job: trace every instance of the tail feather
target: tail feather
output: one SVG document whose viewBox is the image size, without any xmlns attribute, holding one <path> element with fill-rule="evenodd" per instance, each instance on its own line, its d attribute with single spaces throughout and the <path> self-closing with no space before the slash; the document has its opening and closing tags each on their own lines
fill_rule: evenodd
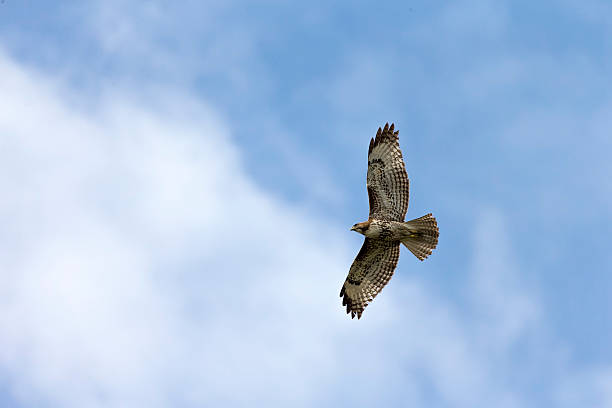
<svg viewBox="0 0 612 408">
<path fill-rule="evenodd" d="M 436 247 L 438 242 L 439 231 L 435 217 L 431 213 L 421 217 L 404 223 L 404 225 L 407 229 L 406 233 L 406 237 L 400 241 L 421 261 L 428 257 Z"/>
</svg>

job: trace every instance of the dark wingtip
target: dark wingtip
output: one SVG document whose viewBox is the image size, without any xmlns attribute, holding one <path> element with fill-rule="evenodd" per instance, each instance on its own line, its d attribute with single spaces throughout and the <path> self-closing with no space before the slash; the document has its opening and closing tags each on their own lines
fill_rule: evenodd
<svg viewBox="0 0 612 408">
<path fill-rule="evenodd" d="M 378 131 L 376 135 L 376 139 L 373 144 L 372 147 L 373 148 L 375 147 L 384 139 L 392 138 L 393 136 L 397 137 L 399 133 L 400 132 L 395 130 L 394 123 L 391 123 L 391 125 L 387 122 L 383 128 L 378 127 Z"/>
<path fill-rule="evenodd" d="M 356 306 L 346 294 L 341 292 L 344 295 L 343 300 L 343 306 L 346 306 L 346 312 L 347 314 L 351 314 L 351 317 L 353 320 L 356 315 L 359 320 L 364 310 L 364 307 L 360 305 L 359 307 Z"/>
</svg>

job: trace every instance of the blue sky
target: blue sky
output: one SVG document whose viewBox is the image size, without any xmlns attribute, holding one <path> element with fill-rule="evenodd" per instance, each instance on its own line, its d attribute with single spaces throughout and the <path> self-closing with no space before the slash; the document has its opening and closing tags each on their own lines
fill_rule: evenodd
<svg viewBox="0 0 612 408">
<path fill-rule="evenodd" d="M 7 0 L 0 5 L 0 189 L 0 275 L 0 403 L 11 407 L 293 406 L 372 405 L 446 407 L 612 407 L 612 284 L 609 239 L 612 222 L 612 137 L 612 7 L 606 1 L 556 2 L 493 1 L 348 3 L 240 2 L 21 2 Z M 411 182 L 410 218 L 433 212 L 441 228 L 439 248 L 423 263 L 403 251 L 395 276 L 358 322 L 346 317 L 337 294 L 362 240 L 347 228 L 368 216 L 365 182 L 367 144 L 384 122 L 395 122 Z"/>
</svg>

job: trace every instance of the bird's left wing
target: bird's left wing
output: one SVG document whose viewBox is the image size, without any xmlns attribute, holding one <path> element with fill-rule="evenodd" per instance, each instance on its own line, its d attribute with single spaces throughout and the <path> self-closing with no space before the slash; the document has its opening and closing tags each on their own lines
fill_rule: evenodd
<svg viewBox="0 0 612 408">
<path fill-rule="evenodd" d="M 366 238 L 362 247 L 354 261 L 339 296 L 343 298 L 343 303 L 346 307 L 347 313 L 351 313 L 353 319 L 356 314 L 359 319 L 365 308 L 389 281 L 396 267 L 400 253 L 399 242 L 390 242 L 390 241 Z"/>
<path fill-rule="evenodd" d="M 398 221 L 403 221 L 408 208 L 409 194 L 409 182 L 399 144 L 398 131 L 394 131 L 394 126 L 386 124 L 383 129 L 379 128 L 375 138 L 371 140 L 368 153 L 367 187 L 370 209 L 370 218 Z"/>
</svg>

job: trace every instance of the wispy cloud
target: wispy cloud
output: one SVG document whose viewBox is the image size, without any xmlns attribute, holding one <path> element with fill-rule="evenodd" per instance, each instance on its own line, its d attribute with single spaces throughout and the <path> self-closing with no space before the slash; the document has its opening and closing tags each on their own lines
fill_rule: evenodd
<svg viewBox="0 0 612 408">
<path fill-rule="evenodd" d="M 96 113 L 81 113 L 67 106 L 62 93 L 40 74 L 24 70 L 3 56 L 1 72 L 11 96 L 2 111 L 3 163 L 12 177 L 3 179 L 2 190 L 9 193 L 2 206 L 4 276 L 2 318 L 2 364 L 20 389 L 37 390 L 31 394 L 65 406 L 120 405 L 162 405 L 185 397 L 185 402 L 262 399 L 274 399 L 267 384 L 285 377 L 296 384 L 275 397 L 280 401 L 297 400 L 320 379 L 307 369 L 309 351 L 325 356 L 333 339 L 320 336 L 340 314 L 328 315 L 328 308 L 337 309 L 337 289 L 349 257 L 344 243 L 315 233 L 330 228 L 307 221 L 309 215 L 274 201 L 255 186 L 245 174 L 222 122 L 205 105 L 194 108 L 196 116 L 186 117 L 183 108 L 195 104 L 187 96 L 168 104 L 181 107 L 181 116 L 168 109 L 130 104 L 120 95 L 112 95 Z M 302 326 L 326 315 L 322 326 Z M 231 392 L 238 382 L 243 393 Z M 20 398 L 32 402 L 24 391 Z"/>
<path fill-rule="evenodd" d="M 434 288 L 406 275 L 414 260 L 404 254 L 396 277 L 359 323 L 343 315 L 337 292 L 358 243 L 340 227 L 274 197 L 257 186 L 243 168 L 241 154 L 221 116 L 206 105 L 176 91 L 166 91 L 157 103 L 134 90 L 109 92 L 95 109 L 81 110 L 74 102 L 83 97 L 42 73 L 20 65 L 3 55 L 0 59 L 0 82 L 7 93 L 0 110 L 3 174 L 1 181 L 2 261 L 0 368 L 10 380 L 12 395 L 26 406 L 184 406 L 214 404 L 302 405 L 381 401 L 454 406 L 542 406 L 537 402 L 557 396 L 562 401 L 591 401 L 602 406 L 610 403 L 605 386 L 610 376 L 586 371 L 577 383 L 569 362 L 561 362 L 560 374 L 552 373 L 550 367 L 532 367 L 531 377 L 552 376 L 537 393 L 513 376 L 530 362 L 513 363 L 514 356 L 545 346 L 555 361 L 559 344 L 548 335 L 536 295 L 519 281 L 503 214 L 494 209 L 485 210 L 476 227 L 469 267 L 472 279 L 464 307 L 444 299 Z"/>
<path fill-rule="evenodd" d="M 601 210 L 612 197 L 603 175 L 609 173 L 610 96 L 604 63 L 570 42 L 559 55 L 525 48 L 523 32 L 515 29 L 515 5 L 490 1 L 416 7 L 407 24 L 381 25 L 353 8 L 351 27 L 340 26 L 332 9 L 289 13 L 331 29 L 317 32 L 320 48 L 303 46 L 313 37 L 292 31 L 302 20 L 246 18 L 253 11 L 242 4 L 208 2 L 188 11 L 173 4 L 110 1 L 78 6 L 82 37 L 89 46 L 67 70 L 87 85 L 79 88 L 53 70 L 38 69 L 0 52 L 0 192 L 0 389 L 25 406 L 364 405 L 462 406 L 471 407 L 612 406 L 610 365 L 604 361 L 593 365 L 555 330 L 554 319 L 566 319 L 567 302 L 550 303 L 546 297 L 570 295 L 572 303 L 589 301 L 574 294 L 577 277 L 560 290 L 540 286 L 569 278 L 568 272 L 545 281 L 562 263 L 581 262 L 577 275 L 585 276 L 584 257 L 575 255 L 606 243 Z M 413 137 L 405 152 L 413 171 L 435 151 L 437 180 L 426 194 L 439 194 L 442 237 L 434 258 L 421 265 L 404 252 L 396 275 L 359 322 L 345 318 L 337 292 L 360 243 L 344 226 L 347 185 L 357 185 L 362 195 L 349 208 L 368 209 L 363 186 L 363 146 L 352 139 L 390 117 L 413 121 L 403 135 L 425 130 L 428 137 Z M 607 7 L 601 2 L 586 2 L 583 7 L 565 6 L 600 30 Z M 314 200 L 343 208 L 338 220 L 311 209 Z M 282 180 L 294 193 L 287 201 L 261 180 Z M 426 183 L 423 175 L 416 180 L 411 211 L 420 208 Z M 348 166 L 332 162 L 334 147 L 341 146 Z M 604 271 L 587 272 L 605 292 Z M 284 71 L 274 69 L 283 57 L 294 58 Z M 303 59 L 316 69 L 299 78 Z M 584 214 L 586 199 L 597 208 Z M 278 55 L 270 44 L 283 45 Z"/>
</svg>

